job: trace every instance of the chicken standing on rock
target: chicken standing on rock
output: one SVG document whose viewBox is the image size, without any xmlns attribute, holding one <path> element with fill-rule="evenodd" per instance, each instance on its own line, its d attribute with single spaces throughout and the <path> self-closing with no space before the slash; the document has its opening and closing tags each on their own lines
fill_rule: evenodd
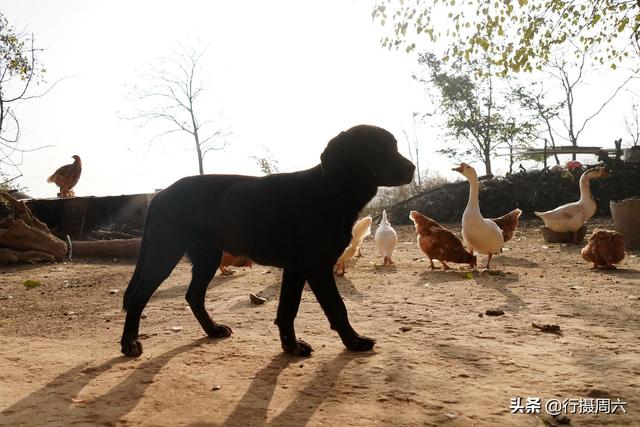
<svg viewBox="0 0 640 427">
<path fill-rule="evenodd" d="M 492 221 L 502 230 L 504 244 L 513 237 L 514 232 L 517 227 L 519 222 L 519 218 L 523 211 L 517 208 L 512 211 L 500 217 L 496 218 L 488 218 Z"/>
<path fill-rule="evenodd" d="M 352 240 L 338 260 L 334 271 L 336 275 L 341 276 L 345 275 L 345 266 L 346 262 L 355 256 L 359 252 L 361 244 L 365 237 L 371 234 L 370 227 L 372 223 L 372 218 L 369 215 L 356 222 L 352 229 Z"/>
<path fill-rule="evenodd" d="M 414 222 L 418 236 L 417 241 L 420 248 L 427 256 L 431 263 L 430 268 L 435 269 L 433 261 L 435 259 L 440 261 L 445 269 L 450 269 L 445 261 L 460 263 L 468 263 L 472 268 L 476 266 L 477 260 L 475 256 L 467 251 L 460 240 L 453 233 L 442 226 L 435 221 L 423 215 L 416 211 L 411 211 L 409 217 Z"/>
<path fill-rule="evenodd" d="M 376 246 L 380 254 L 384 257 L 383 265 L 393 264 L 391 256 L 397 244 L 398 238 L 396 233 L 387 219 L 386 210 L 383 210 L 382 218 L 375 234 L 375 240 Z"/>
<path fill-rule="evenodd" d="M 593 232 L 586 246 L 581 251 L 582 258 L 587 261 L 593 263 L 592 269 L 600 268 L 605 269 L 612 269 L 624 259 L 625 255 L 623 235 L 619 232 L 601 229 L 596 229 Z"/>
<path fill-rule="evenodd" d="M 79 180 L 82 170 L 82 165 L 80 157 L 77 155 L 73 155 L 74 162 L 63 166 L 57 169 L 47 180 L 48 183 L 54 183 L 59 187 L 60 191 L 57 195 L 59 197 L 74 197 L 75 195 L 73 189 Z"/>
</svg>

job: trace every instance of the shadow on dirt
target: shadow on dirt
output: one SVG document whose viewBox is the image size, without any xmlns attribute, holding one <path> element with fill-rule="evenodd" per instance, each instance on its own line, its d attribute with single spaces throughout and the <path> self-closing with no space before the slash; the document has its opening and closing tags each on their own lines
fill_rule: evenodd
<svg viewBox="0 0 640 427">
<path fill-rule="evenodd" d="M 93 424 L 108 420 L 117 421 L 127 414 L 137 405 L 158 372 L 173 358 L 206 343 L 215 342 L 207 338 L 203 338 L 194 342 L 178 347 L 138 364 L 129 376 L 102 395 L 86 400 L 78 398 L 80 391 L 91 382 L 112 370 L 119 370 L 119 365 L 138 363 L 132 359 L 122 356 L 110 359 L 96 366 L 90 363 L 82 363 L 59 375 L 47 384 L 0 412 L 4 425 L 20 425 L 17 420 L 12 421 L 12 415 L 24 419 L 25 413 L 29 413 L 30 425 L 38 425 L 59 424 L 62 419 L 68 425 L 80 423 Z"/>
</svg>

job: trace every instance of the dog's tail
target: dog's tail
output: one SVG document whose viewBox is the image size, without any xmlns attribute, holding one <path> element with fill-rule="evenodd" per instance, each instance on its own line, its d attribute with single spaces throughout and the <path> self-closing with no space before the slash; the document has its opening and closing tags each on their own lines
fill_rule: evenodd
<svg viewBox="0 0 640 427">
<path fill-rule="evenodd" d="M 147 214 L 140 248 L 136 265 L 131 279 L 124 293 L 123 300 L 123 310 L 127 311 L 133 301 L 144 266 L 147 252 L 148 240 L 148 235 L 147 231 L 150 223 L 150 219 L 151 205 L 149 205 Z"/>
</svg>

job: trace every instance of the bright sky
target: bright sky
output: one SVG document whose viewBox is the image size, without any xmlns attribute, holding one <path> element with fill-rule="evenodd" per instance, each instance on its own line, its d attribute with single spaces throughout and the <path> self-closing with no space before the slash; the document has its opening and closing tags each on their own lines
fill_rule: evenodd
<svg viewBox="0 0 640 427">
<path fill-rule="evenodd" d="M 355 124 L 368 123 L 385 127 L 397 137 L 402 151 L 407 152 L 403 129 L 413 138 L 412 111 L 424 111 L 425 97 L 422 87 L 410 79 L 416 68 L 415 56 L 385 50 L 378 45 L 383 29 L 371 20 L 371 1 L 147 1 L 23 0 L 0 2 L 0 9 L 17 29 L 35 33 L 37 43 L 46 49 L 40 59 L 48 70 L 48 82 L 69 76 L 45 97 L 22 104 L 18 110 L 22 131 L 22 147 L 54 146 L 25 155 L 20 182 L 29 188 L 28 194 L 37 197 L 54 197 L 58 189 L 45 178 L 76 154 L 83 158 L 83 175 L 75 190 L 76 195 L 100 195 L 148 192 L 165 187 L 180 177 L 197 173 L 196 155 L 190 135 L 180 134 L 149 147 L 150 129 L 140 129 L 117 115 L 133 107 L 126 98 L 127 87 L 140 83 L 140 75 L 155 59 L 170 54 L 176 42 L 191 43 L 198 39 L 208 47 L 203 76 L 208 90 L 216 100 L 199 112 L 201 119 L 218 118 L 220 108 L 234 132 L 225 151 L 211 152 L 205 159 L 205 173 L 260 174 L 252 156 L 264 154 L 267 146 L 270 155 L 278 160 L 281 172 L 311 167 L 319 162 L 319 155 L 330 138 Z M 422 167 L 454 176 L 449 170 L 454 161 L 433 154 L 441 141 L 442 130 L 425 125 L 417 127 L 422 147 Z M 587 145 L 611 145 L 614 138 L 622 135 L 620 106 L 603 117 L 608 126 L 598 126 Z M 620 132 L 609 134 L 614 123 Z"/>
</svg>

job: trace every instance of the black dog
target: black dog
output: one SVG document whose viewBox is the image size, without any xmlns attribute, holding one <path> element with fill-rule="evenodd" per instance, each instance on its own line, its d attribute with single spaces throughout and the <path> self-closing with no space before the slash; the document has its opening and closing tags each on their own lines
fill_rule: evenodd
<svg viewBox="0 0 640 427">
<path fill-rule="evenodd" d="M 257 177 L 233 175 L 208 175 L 183 178 L 156 195 L 150 203 L 139 256 L 133 275 L 124 295 L 124 308 L 127 312 L 121 344 L 123 354 L 136 357 L 142 353 L 142 346 L 137 338 L 141 313 L 154 291 L 169 275 L 186 252 L 192 263 L 192 278 L 186 294 L 186 299 L 199 323 L 210 337 L 228 337 L 232 329 L 212 320 L 205 309 L 205 294 L 221 260 L 223 250 L 252 260 L 259 264 L 284 268 L 276 321 L 284 351 L 293 355 L 309 356 L 313 349 L 303 341 L 295 338 L 294 325 L 304 285 L 307 281 L 331 324 L 349 350 L 366 351 L 373 347 L 375 341 L 356 333 L 349 323 L 345 306 L 337 289 L 333 274 L 334 264 L 350 241 L 352 227 L 360 211 L 376 193 L 378 186 L 396 186 L 411 183 L 415 166 L 397 152 L 397 143 L 392 134 L 378 127 L 360 125 L 341 133 L 330 141 L 321 156 L 321 164 L 308 170 Z"/>
</svg>

